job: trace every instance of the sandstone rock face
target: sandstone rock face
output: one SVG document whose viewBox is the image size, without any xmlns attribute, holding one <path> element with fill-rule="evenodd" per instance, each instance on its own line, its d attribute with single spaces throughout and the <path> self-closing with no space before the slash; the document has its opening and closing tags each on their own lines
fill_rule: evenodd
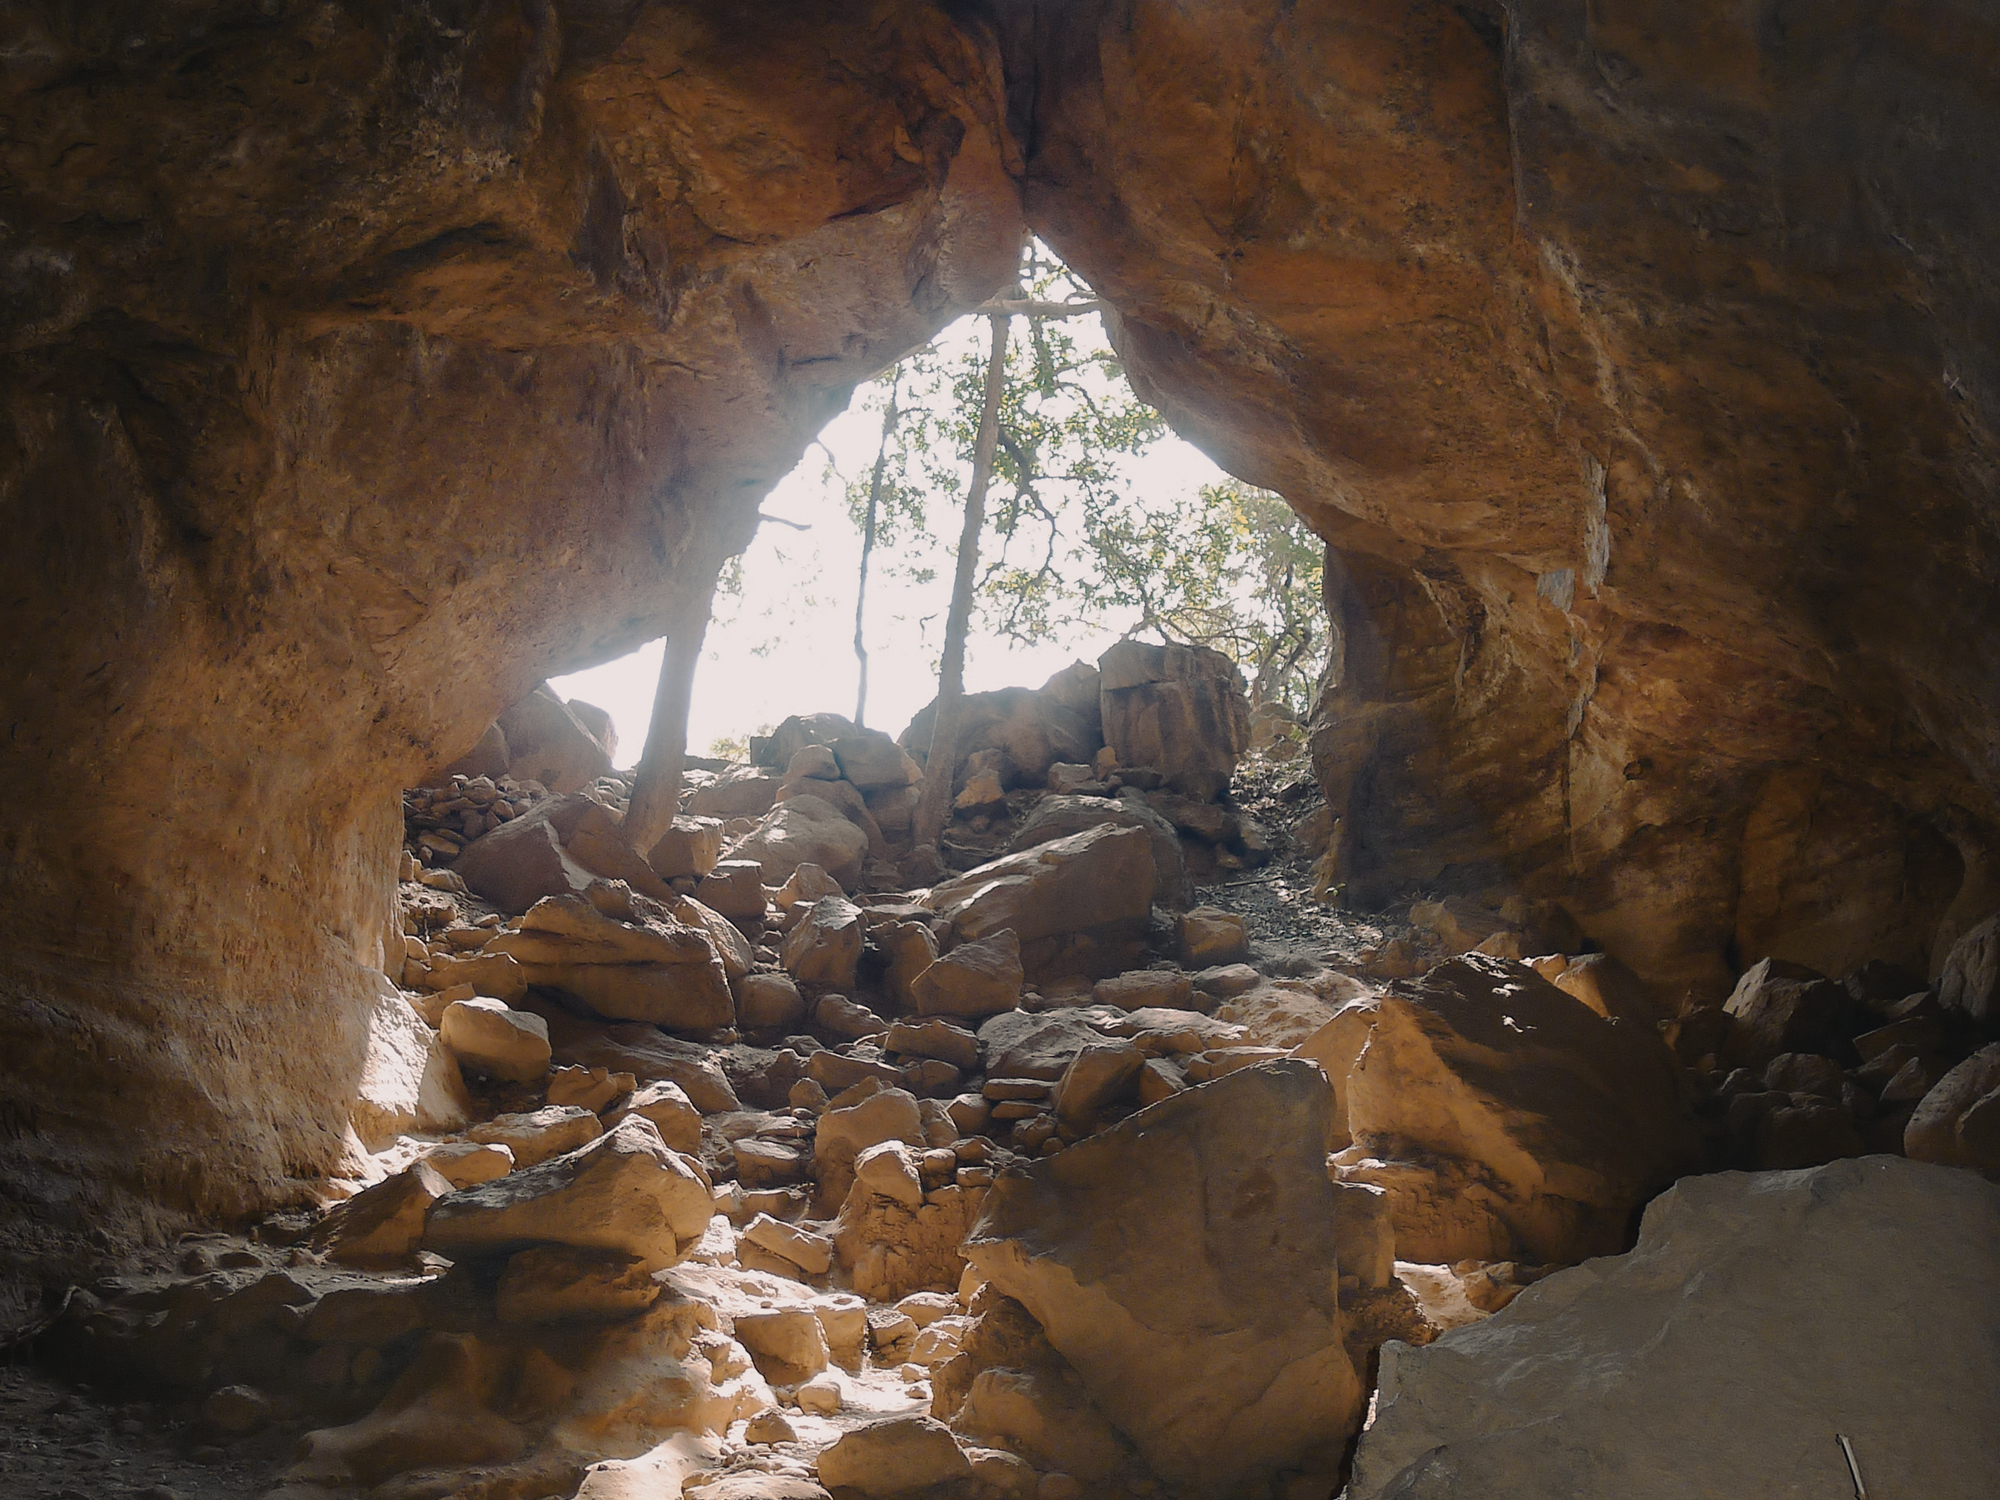
<svg viewBox="0 0 2000 1500">
<path fill-rule="evenodd" d="M 1018 936 L 1027 975 L 1118 972 L 1144 930 L 1154 888 L 1154 863 L 1147 834 L 1138 829 L 1102 826 L 995 860 L 931 889 L 924 904 L 950 920 L 961 938 L 975 941 L 1009 928 Z"/>
<path fill-rule="evenodd" d="M 1849 1439 L 1869 1495 L 1904 1493 L 1968 1499 L 1987 1493 L 2000 1459 L 2000 1432 L 1984 1415 L 2000 1366 L 2000 1319 L 1991 1290 L 1995 1243 L 2000 1243 L 2000 1188 L 1969 1174 L 1882 1156 L 1797 1172 L 1686 1178 L 1648 1208 L 1634 1252 L 1560 1272 L 1522 1293 L 1501 1314 L 1420 1348 L 1385 1346 L 1378 1416 L 1359 1444 L 1349 1493 L 1357 1500 L 1475 1495 L 1500 1500 L 1607 1494 L 1652 1500 L 1696 1494 L 1857 1494 L 1836 1433 Z"/>
<path fill-rule="evenodd" d="M 1630 1213 L 1650 1194 L 1701 1162 L 1693 1125 L 1682 1104 L 1678 1070 L 1656 1031 L 1607 1022 L 1521 964 L 1471 954 L 1436 967 L 1423 980 L 1397 984 L 1381 997 L 1366 1044 L 1346 1080 L 1348 1127 L 1356 1144 L 1341 1158 L 1393 1160 L 1410 1151 L 1470 1167 L 1472 1175 L 1452 1181 L 1443 1222 L 1424 1225 L 1398 1217 L 1399 1253 L 1409 1260 L 1504 1259 L 1492 1249 L 1518 1243 L 1532 1262 L 1570 1262 L 1619 1249 Z"/>
<path fill-rule="evenodd" d="M 1709 0 L 1673 17 L 1573 5 L 1310 4 L 1012 7 L 992 27 L 925 4 L 817 12 L 783 28 L 694 5 L 526 7 L 508 1 L 450 28 L 349 11 L 177 9 L 129 32 L 11 14 L 4 24 L 12 178 L 0 490 L 27 506 L 0 570 L 16 654 L 0 678 L 21 728 L 6 738 L 0 1054 L 11 1061 L 1 1172 L 39 1207 L 119 1196 L 234 1213 L 336 1163 L 386 961 L 394 791 L 460 755 L 545 676 L 612 656 L 699 611 L 718 564 L 749 537 L 760 497 L 852 387 L 1011 275 L 1024 215 L 1110 303 L 1122 363 L 1175 424 L 1244 477 L 1286 493 L 1334 548 L 1327 593 L 1339 627 L 1313 747 L 1336 817 L 1326 873 L 1356 897 L 1437 882 L 1564 903 L 1586 932 L 1670 998 L 1722 999 L 1738 954 L 1846 972 L 1853 944 L 1921 971 L 1994 907 L 2000 614 L 1991 477 L 2000 374 L 1984 249 L 1994 239 L 1991 16 L 1925 0 L 1889 31 L 1841 12 L 1800 38 Z"/>
<path fill-rule="evenodd" d="M 1084 1380 L 1093 1398 L 1163 1479 L 1198 1495 L 1233 1495 L 1278 1472 L 1301 1470 L 1331 1477 L 1345 1439 L 1358 1425 L 1363 1391 L 1342 1346 L 1329 1227 L 1335 1206 L 1322 1150 L 1332 1095 L 1317 1067 L 1291 1061 L 1244 1071 L 1170 1099 L 995 1185 L 966 1252 L 983 1277 L 1023 1304 Z"/>
<path fill-rule="evenodd" d="M 1612 12 L 1543 0 L 1503 7 L 1308 5 L 1129 7 L 1104 0 L 1037 14 L 1011 43 L 1017 70 L 1035 67 L 1026 212 L 1038 231 L 1119 310 L 1119 351 L 1139 387 L 1232 471 L 1288 495 L 1335 550 L 1326 585 L 1339 643 L 1312 726 L 1312 754 L 1336 816 L 1333 871 L 1360 899 L 1425 883 L 1507 881 L 1566 903 L 1587 932 L 1649 982 L 1716 1002 L 1729 990 L 1731 944 L 1840 974 L 1870 955 L 1925 968 L 1933 935 L 1965 885 L 1954 932 L 1991 911 L 1999 700 L 1987 690 L 2000 649 L 1994 552 L 1948 539 L 1993 533 L 1990 420 L 1967 428 L 1937 370 L 1948 357 L 1973 408 L 2000 410 L 1994 298 L 1967 247 L 1991 241 L 2000 209 L 1977 189 L 1997 158 L 1989 94 L 1939 5 L 1893 42 L 1858 22 L 1828 22 L 1807 55 L 1726 5 Z M 1964 123 L 1921 144 L 1874 125 L 1921 96 Z M 1870 216 L 1851 208 L 1860 181 L 1889 183 Z M 1836 540 L 1816 496 L 1851 495 Z M 1755 512 L 1714 509 L 1714 496 L 1754 493 Z M 1856 453 L 1870 468 L 1868 498 L 1847 487 Z M 1739 153 L 1751 142 L 1776 165 L 1763 177 Z"/>
<path fill-rule="evenodd" d="M 484 1255 L 541 1244 L 621 1252 L 655 1269 L 676 1263 L 708 1228 L 711 1204 L 708 1186 L 681 1156 L 667 1148 L 650 1120 L 634 1115 L 591 1144 L 490 1183 L 451 1194 L 433 1206 L 424 1236 L 425 1246 L 447 1256 Z"/>
<path fill-rule="evenodd" d="M 1104 742 L 1116 753 L 1120 764 L 1157 768 L 1175 791 L 1210 801 L 1227 789 L 1237 759 L 1249 745 L 1249 705 L 1241 673 L 1222 653 L 1200 647 L 1156 646 L 1126 639 L 1111 647 L 1099 660 Z"/>
<path fill-rule="evenodd" d="M 682 615 L 753 527 L 761 495 L 862 379 L 1010 277 L 1021 233 L 996 46 L 922 5 L 771 27 L 693 6 L 536 8 L 504 3 L 458 27 L 279 8 L 241 28 L 210 5 L 117 34 L 14 14 L 0 24 L 7 53 L 39 60 L 1 86 L 22 159 L 10 243 L 1 385 L 11 420 L 0 491 L 35 499 L 1 566 L 10 631 L 45 645 L 0 669 L 7 701 L 40 705 L 6 745 L 7 953 L 3 1031 L 11 1100 L 46 1123 L 1 1147 L 9 1180 L 79 1174 L 90 1191 L 231 1213 L 292 1196 L 288 1176 L 332 1167 L 360 1075 L 389 916 L 396 787 L 418 784 L 544 678 L 628 651 Z M 77 1044 L 119 1061 L 87 1080 L 52 1060 Z M 206 82 L 191 94 L 173 80 L 194 58 Z M 89 743 L 92 768 L 79 774 L 61 747 Z M 59 161 L 82 138 L 102 161 Z"/>
</svg>

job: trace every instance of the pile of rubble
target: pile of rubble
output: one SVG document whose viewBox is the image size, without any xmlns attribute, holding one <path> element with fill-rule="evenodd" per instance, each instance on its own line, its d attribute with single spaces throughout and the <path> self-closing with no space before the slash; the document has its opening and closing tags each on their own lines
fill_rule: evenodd
<svg viewBox="0 0 2000 1500">
<path fill-rule="evenodd" d="M 1434 901 L 1340 968 L 1253 941 L 1240 912 L 1192 902 L 1196 871 L 1252 862 L 1278 843 L 1223 796 L 1241 711 L 1208 713 L 1201 672 L 1147 675 L 1107 659 L 1031 693 L 984 695 L 954 827 L 953 862 L 990 857 L 909 886 L 908 820 L 922 768 L 905 747 L 829 716 L 786 721 L 748 764 L 697 776 L 669 833 L 642 853 L 621 835 L 626 782 L 553 733 L 531 777 L 495 755 L 405 799 L 404 953 L 373 1014 L 369 1068 L 351 1115 L 351 1176 L 325 1186 L 331 1209 L 264 1221 L 249 1239 L 77 1292 L 41 1348 L 79 1377 L 168 1388 L 220 1442 L 288 1423 L 304 1433 L 284 1494 L 771 1497 L 1329 1494 L 1341 1482 L 1383 1345 L 1424 1342 L 1500 1311 L 1559 1267 L 1623 1250 L 1639 1208 L 1682 1176 L 1721 1165 L 1806 1165 L 1883 1149 L 2000 1172 L 1992 1125 L 1996 1093 L 1994 922 L 1960 942 L 1940 988 L 1889 998 L 1903 981 L 1874 966 L 1838 985 L 1773 962 L 1756 967 L 1723 1010 L 1669 1017 L 1605 954 L 1550 953 L 1543 914 Z M 604 753 L 607 740 L 561 703 L 536 713 Z M 1135 766 L 1115 748 L 1175 723 Z M 1225 725 L 1191 747 L 1186 724 Z"/>
</svg>

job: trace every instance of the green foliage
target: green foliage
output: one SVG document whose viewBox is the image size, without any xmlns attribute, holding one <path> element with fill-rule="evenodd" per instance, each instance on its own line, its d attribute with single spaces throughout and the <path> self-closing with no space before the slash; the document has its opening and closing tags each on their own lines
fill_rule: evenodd
<svg viewBox="0 0 2000 1500">
<path fill-rule="evenodd" d="M 977 595 L 976 630 L 1029 643 L 1068 628 L 1123 628 L 1125 634 L 1222 649 L 1246 670 L 1258 701 L 1275 700 L 1296 712 L 1307 706 L 1326 635 L 1319 599 L 1322 546 L 1280 497 L 1233 481 L 1203 487 L 1194 499 L 1146 495 L 1129 462 L 1148 453 L 1168 432 L 1158 412 L 1137 399 L 1095 312 L 1069 318 L 1018 315 L 1009 354 Z M 897 402 L 876 513 L 877 563 L 923 582 L 947 567 L 971 470 L 984 378 L 984 319 L 967 319 L 860 392 L 858 406 L 878 417 Z M 1091 301 L 1090 290 L 1038 243 L 1030 248 L 1017 297 L 1047 306 Z M 873 469 L 846 478 L 846 503 L 858 527 L 867 513 Z"/>
</svg>

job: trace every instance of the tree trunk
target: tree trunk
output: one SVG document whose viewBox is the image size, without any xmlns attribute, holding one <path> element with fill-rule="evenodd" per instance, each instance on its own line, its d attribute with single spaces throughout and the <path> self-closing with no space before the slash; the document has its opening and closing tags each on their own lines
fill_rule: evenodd
<svg viewBox="0 0 2000 1500">
<path fill-rule="evenodd" d="M 669 829 L 678 807 L 686 756 L 686 737 L 693 680 L 711 615 L 719 568 L 710 573 L 704 586 L 696 589 L 672 623 L 665 638 L 661 671 L 645 749 L 637 769 L 632 795 L 622 827 L 626 840 L 643 858 Z"/>
<path fill-rule="evenodd" d="M 987 491 L 990 483 L 997 440 L 1010 318 L 1002 313 L 991 314 L 992 338 L 974 454 L 973 474 L 967 494 L 952 597 L 946 627 L 932 736 L 920 800 L 914 819 L 914 844 L 935 847 L 950 813 L 958 754 L 960 706 L 963 695 L 963 670 Z"/>
<path fill-rule="evenodd" d="M 884 417 L 878 454 L 872 473 L 863 529 L 855 618 L 854 648 L 858 666 L 857 700 L 853 722 L 857 728 L 865 727 L 865 707 L 868 685 L 868 656 L 865 644 L 865 597 L 872 553 L 875 545 L 878 516 L 890 442 L 899 417 L 897 402 L 900 380 L 900 371 L 891 391 Z"/>
</svg>

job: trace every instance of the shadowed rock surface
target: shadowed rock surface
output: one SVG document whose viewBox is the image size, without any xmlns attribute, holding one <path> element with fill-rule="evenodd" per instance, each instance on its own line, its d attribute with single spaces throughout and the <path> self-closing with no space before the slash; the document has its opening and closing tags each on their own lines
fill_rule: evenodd
<svg viewBox="0 0 2000 1500">
<path fill-rule="evenodd" d="M 1989 1491 L 2000 1448 L 1985 1396 L 2000 1373 L 1992 1276 L 2000 1233 L 2000 1189 L 1971 1174 L 1874 1156 L 1796 1173 L 1722 1174 L 1685 1180 L 1649 1208 L 1634 1252 L 1562 1271 L 1516 1298 L 1503 1313 L 1421 1349 L 1385 1348 L 1378 1416 L 1359 1444 L 1350 1493 L 1358 1500 L 1476 1494 L 1495 1498 L 1616 1492 L 1640 1500 L 1697 1493 L 1856 1493 L 1836 1434 L 1851 1440 L 1869 1494 L 1910 1493 L 1970 1500 Z M 1843 1314 L 1827 1318 L 1822 1299 L 1840 1286 Z"/>
</svg>

